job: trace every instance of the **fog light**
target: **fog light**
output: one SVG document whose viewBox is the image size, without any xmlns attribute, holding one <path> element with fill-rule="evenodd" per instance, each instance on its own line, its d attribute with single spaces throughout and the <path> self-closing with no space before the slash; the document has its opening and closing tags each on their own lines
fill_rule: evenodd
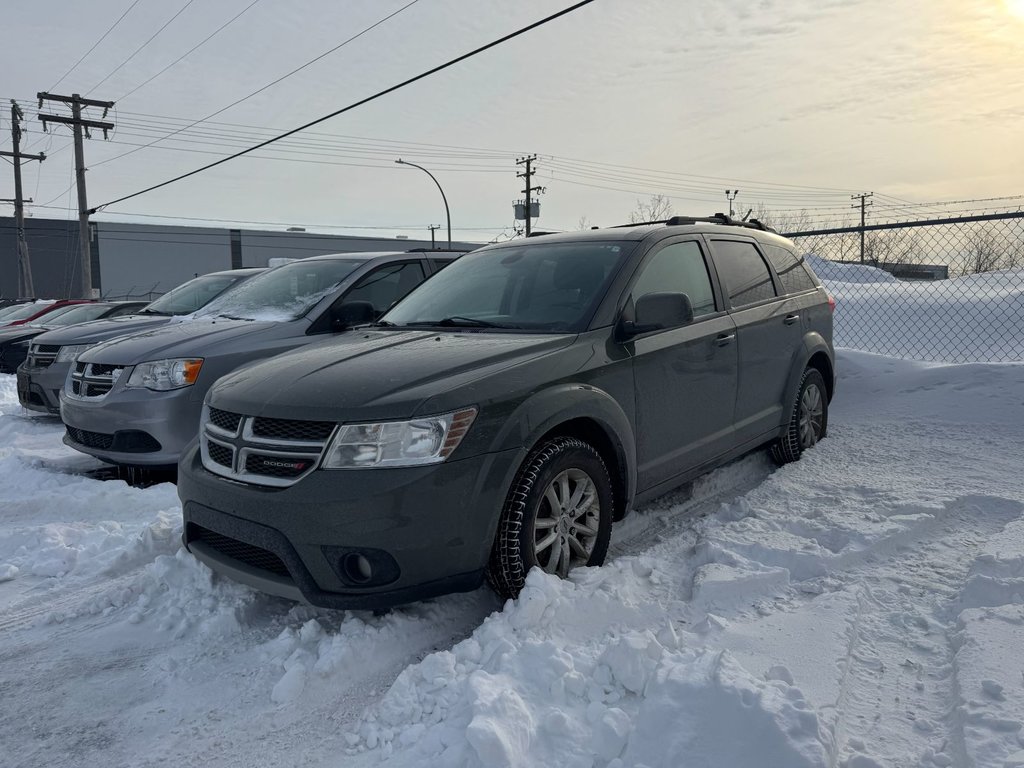
<svg viewBox="0 0 1024 768">
<path fill-rule="evenodd" d="M 350 581 L 356 584 L 364 584 L 370 581 L 373 576 L 373 569 L 369 560 L 361 554 L 352 553 L 343 558 L 342 565 L 345 575 Z"/>
</svg>

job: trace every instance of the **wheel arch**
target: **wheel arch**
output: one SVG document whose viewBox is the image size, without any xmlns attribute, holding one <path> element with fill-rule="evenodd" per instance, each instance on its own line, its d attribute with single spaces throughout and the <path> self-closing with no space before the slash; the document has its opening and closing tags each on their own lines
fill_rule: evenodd
<svg viewBox="0 0 1024 768">
<path fill-rule="evenodd" d="M 539 392 L 522 403 L 497 438 L 495 450 L 516 447 L 526 447 L 527 454 L 546 440 L 559 436 L 574 437 L 590 444 L 597 450 L 608 469 L 615 498 L 614 520 L 621 520 L 632 503 L 636 485 L 636 448 L 630 419 L 613 397 L 603 390 L 589 385 L 572 384 L 559 386 Z"/>
</svg>

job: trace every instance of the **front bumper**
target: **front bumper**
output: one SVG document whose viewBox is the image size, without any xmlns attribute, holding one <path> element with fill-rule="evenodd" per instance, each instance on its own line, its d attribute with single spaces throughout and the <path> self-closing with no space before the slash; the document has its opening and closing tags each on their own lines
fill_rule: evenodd
<svg viewBox="0 0 1024 768">
<path fill-rule="evenodd" d="M 97 399 L 81 399 L 70 397 L 62 390 L 59 395 L 61 419 L 69 429 L 63 440 L 66 445 L 108 463 L 123 465 L 156 467 L 176 464 L 188 443 L 197 436 L 202 404 L 202 392 L 197 393 L 190 387 L 163 392 L 123 387 L 119 382 L 105 397 Z"/>
<path fill-rule="evenodd" d="M 362 470 L 317 470 L 291 487 L 277 489 L 243 484 L 211 474 L 202 465 L 197 444 L 187 449 L 179 468 L 178 491 L 183 507 L 185 547 L 215 571 L 265 592 L 329 608 L 380 609 L 447 593 L 475 589 L 481 584 L 505 496 L 526 451 L 516 449 L 423 467 Z M 363 554 L 373 566 L 371 579 L 358 584 L 345 566 L 346 559 Z"/>
<path fill-rule="evenodd" d="M 29 367 L 22 365 L 18 370 L 18 394 L 21 405 L 28 409 L 45 413 L 60 414 L 60 392 L 64 385 L 71 366 L 70 362 L 54 362 L 45 367 Z"/>
</svg>

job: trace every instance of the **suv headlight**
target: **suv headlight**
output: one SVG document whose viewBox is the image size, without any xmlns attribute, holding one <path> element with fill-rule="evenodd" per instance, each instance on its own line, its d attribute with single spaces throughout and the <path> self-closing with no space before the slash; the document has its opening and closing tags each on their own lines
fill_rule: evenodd
<svg viewBox="0 0 1024 768">
<path fill-rule="evenodd" d="M 348 469 L 417 466 L 443 462 L 457 447 L 467 432 L 477 414 L 477 408 L 467 408 L 453 413 L 413 419 L 406 421 L 342 425 L 331 442 L 322 465 L 324 469 Z"/>
<path fill-rule="evenodd" d="M 77 356 L 93 346 L 90 343 L 85 345 L 76 345 L 62 346 L 59 350 L 54 361 L 60 363 L 65 362 L 72 362 Z"/>
<path fill-rule="evenodd" d="M 158 391 L 166 391 L 193 385 L 197 379 L 203 363 L 203 358 L 188 359 L 170 359 L 146 362 L 135 365 L 125 387 L 132 388 L 145 388 Z"/>
</svg>

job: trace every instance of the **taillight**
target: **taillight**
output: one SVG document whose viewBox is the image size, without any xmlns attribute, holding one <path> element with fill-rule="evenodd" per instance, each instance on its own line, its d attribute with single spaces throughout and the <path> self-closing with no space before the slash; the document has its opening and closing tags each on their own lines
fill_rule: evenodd
<svg viewBox="0 0 1024 768">
<path fill-rule="evenodd" d="M 836 302 L 834 298 L 831 294 L 827 294 L 828 298 L 828 303 L 830 310 L 830 312 L 834 313 L 836 305 Z"/>
</svg>

